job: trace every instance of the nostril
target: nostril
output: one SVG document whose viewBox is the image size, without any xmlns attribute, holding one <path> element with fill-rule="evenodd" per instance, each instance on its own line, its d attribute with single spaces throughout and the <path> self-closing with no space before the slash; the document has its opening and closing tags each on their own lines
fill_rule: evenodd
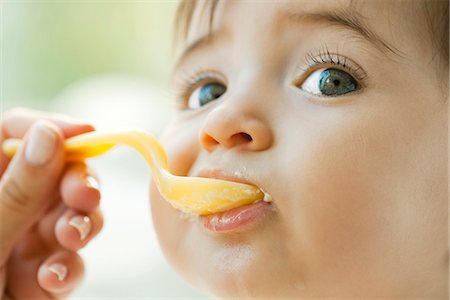
<svg viewBox="0 0 450 300">
<path fill-rule="evenodd" d="M 249 134 L 245 133 L 239 133 L 239 136 L 240 134 L 242 138 L 246 141 L 251 142 L 253 139 Z"/>
<path fill-rule="evenodd" d="M 209 135 L 203 135 L 202 137 L 202 141 L 203 145 L 204 145 L 209 148 L 216 146 L 216 145 L 220 143 L 215 139 Z"/>
<path fill-rule="evenodd" d="M 244 144 L 252 141 L 254 139 L 249 134 L 241 132 L 242 133 L 238 133 L 232 136 L 231 139 L 233 145 Z"/>
</svg>

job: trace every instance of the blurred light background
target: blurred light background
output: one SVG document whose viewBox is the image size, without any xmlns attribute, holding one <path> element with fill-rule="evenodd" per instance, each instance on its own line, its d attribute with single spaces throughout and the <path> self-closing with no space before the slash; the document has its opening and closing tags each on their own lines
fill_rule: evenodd
<svg viewBox="0 0 450 300">
<path fill-rule="evenodd" d="M 88 1 L 27 1 L 1 0 L 1 113 L 13 107 L 24 107 L 41 110 L 59 112 L 88 121 L 101 130 L 111 130 L 125 126 L 136 126 L 144 128 L 157 136 L 169 121 L 172 109 L 168 81 L 173 61 L 172 38 L 173 24 L 177 1 Z M 90 164 L 100 177 L 103 196 L 101 205 L 105 219 L 104 231 L 80 252 L 86 263 L 86 276 L 80 288 L 72 295 L 71 299 L 128 299 L 132 298 L 153 299 L 169 298 L 188 299 L 207 298 L 185 283 L 170 267 L 163 257 L 153 230 L 150 215 L 148 186 L 151 179 L 145 162 L 131 150 L 118 148 L 105 156 L 92 160 Z"/>
</svg>

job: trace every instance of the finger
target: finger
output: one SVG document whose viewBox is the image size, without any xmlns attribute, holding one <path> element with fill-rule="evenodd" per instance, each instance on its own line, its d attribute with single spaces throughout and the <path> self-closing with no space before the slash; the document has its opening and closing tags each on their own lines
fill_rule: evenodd
<svg viewBox="0 0 450 300">
<path fill-rule="evenodd" d="M 61 246 L 57 240 L 55 234 L 55 227 L 57 222 L 61 216 L 68 210 L 67 206 L 59 199 L 55 202 L 58 204 L 53 207 L 47 210 L 44 215 L 40 219 L 36 227 L 35 233 L 39 235 L 40 238 L 46 249 L 53 251 L 60 250 Z"/>
<path fill-rule="evenodd" d="M 54 113 L 34 111 L 22 108 L 16 108 L 5 113 L 3 117 L 3 133 L 8 137 L 21 138 L 33 123 L 39 120 L 45 120 L 54 124 L 61 129 L 64 137 L 66 138 L 86 132 L 94 130 L 93 126 L 86 123 L 79 122 L 67 116 Z"/>
<path fill-rule="evenodd" d="M 47 121 L 38 121 L 26 135 L 24 146 L 19 149 L 18 153 L 13 159 L 0 181 L 0 218 L 1 222 L 0 231 L 2 242 L 0 246 L 0 267 L 4 262 L 12 247 L 21 237 L 24 233 L 49 206 L 57 190 L 58 183 L 64 166 L 63 140 L 61 132 L 57 127 Z"/>
<path fill-rule="evenodd" d="M 64 203 L 71 208 L 82 211 L 91 212 L 98 208 L 100 201 L 100 194 L 98 181 L 91 171 L 88 170 L 86 165 L 82 163 L 75 163 L 77 164 L 72 164 L 67 167 L 62 179 L 60 187 L 60 193 Z"/>
<path fill-rule="evenodd" d="M 7 166 L 10 162 L 11 159 L 2 151 L 0 151 L 0 177 L 2 173 L 3 174 Z M 4 132 L 3 129 L 2 123 L 0 121 L 0 143 L 2 143 L 7 137 Z"/>
<path fill-rule="evenodd" d="M 47 292 L 44 291 L 39 285 L 37 279 L 37 272 L 43 261 L 53 253 L 56 251 L 49 251 L 42 242 L 39 236 L 30 229 L 25 235 L 15 246 L 13 251 L 8 259 L 8 264 L 6 269 L 7 275 L 6 290 L 12 299 L 51 299 Z"/>
<path fill-rule="evenodd" d="M 62 135 L 66 138 L 76 135 L 94 130 L 94 127 L 90 125 L 76 121 L 63 115 L 34 111 L 20 108 L 16 108 L 7 112 L 3 115 L 2 115 L 0 127 L 0 143 L 8 138 L 22 138 L 34 122 L 41 119 L 46 120 L 54 124 L 62 131 Z M 0 150 L 0 176 L 4 172 L 11 159 Z"/>
<path fill-rule="evenodd" d="M 57 222 L 55 228 L 55 234 L 59 244 L 68 250 L 76 251 L 83 247 L 97 235 L 103 226 L 103 217 L 99 209 L 88 214 L 74 210 L 68 210 Z"/>
<path fill-rule="evenodd" d="M 84 265 L 82 260 L 79 255 L 74 252 L 66 251 L 58 251 L 46 259 L 39 268 L 37 275 L 37 280 L 41 288 L 49 294 L 52 299 L 61 299 L 68 295 L 77 285 L 81 280 L 84 274 Z"/>
</svg>

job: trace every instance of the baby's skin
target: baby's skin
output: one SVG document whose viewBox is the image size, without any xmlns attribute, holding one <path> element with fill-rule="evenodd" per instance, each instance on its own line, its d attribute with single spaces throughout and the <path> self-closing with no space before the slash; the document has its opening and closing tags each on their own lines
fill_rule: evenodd
<svg viewBox="0 0 450 300">
<path fill-rule="evenodd" d="M 270 204 L 249 207 L 244 223 L 223 216 L 186 218 L 162 199 L 154 185 L 151 190 L 151 210 L 161 246 L 172 266 L 195 287 L 217 297 L 296 298 L 329 297 L 333 299 L 367 298 L 446 299 L 448 282 L 448 188 L 447 158 L 448 108 L 447 103 L 448 65 L 442 65 L 430 39 L 422 11 L 404 1 L 297 1 L 218 1 L 209 34 L 209 16 L 201 1 L 194 11 L 185 47 L 173 74 L 174 88 L 177 92 L 178 109 L 175 117 L 160 139 L 169 155 L 171 173 L 179 175 L 215 177 L 247 182 L 257 185 L 273 196 Z"/>
<path fill-rule="evenodd" d="M 99 207 L 100 193 L 96 177 L 84 163 L 66 164 L 64 158 L 63 143 L 64 139 L 94 130 L 90 124 L 78 122 L 65 116 L 21 109 L 15 109 L 2 114 L 0 125 L 0 143 L 9 138 L 24 138 L 25 144 L 11 160 L 1 151 L 0 158 L 0 299 L 65 299 L 81 281 L 84 271 L 83 261 L 76 252 L 85 246 L 98 234 L 104 222 Z"/>
</svg>

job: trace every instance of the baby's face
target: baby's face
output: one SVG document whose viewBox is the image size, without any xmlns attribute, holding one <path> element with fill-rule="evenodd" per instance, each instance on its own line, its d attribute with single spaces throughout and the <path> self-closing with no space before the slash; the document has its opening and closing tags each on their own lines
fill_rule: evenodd
<svg viewBox="0 0 450 300">
<path fill-rule="evenodd" d="M 165 201 L 152 186 L 152 214 L 161 245 L 170 263 L 194 286 L 221 297 L 270 296 L 414 296 L 437 297 L 446 294 L 447 276 L 447 111 L 444 97 L 438 85 L 447 79 L 440 78 L 434 63 L 430 61 L 432 49 L 425 37 L 418 39 L 413 25 L 423 21 L 401 2 L 366 1 L 349 6 L 347 1 L 220 1 L 215 11 L 211 32 L 208 39 L 208 15 L 202 15 L 202 4 L 195 10 L 187 42 L 189 48 L 173 72 L 179 106 L 176 116 L 161 139 L 168 152 L 171 172 L 178 175 L 215 177 L 255 184 L 271 195 L 273 200 L 270 204 L 255 205 L 212 218 L 185 218 Z M 358 28 L 358 22 L 363 22 L 366 29 Z"/>
</svg>

